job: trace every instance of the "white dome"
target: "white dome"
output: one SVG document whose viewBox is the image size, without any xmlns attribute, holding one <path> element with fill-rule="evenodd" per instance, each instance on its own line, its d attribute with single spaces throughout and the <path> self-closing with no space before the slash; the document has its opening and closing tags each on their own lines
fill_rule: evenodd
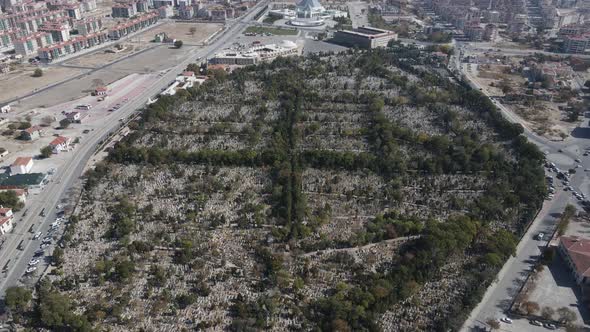
<svg viewBox="0 0 590 332">
<path fill-rule="evenodd" d="M 288 40 L 283 40 L 281 44 L 282 44 L 283 47 L 288 48 L 293 48 L 297 47 L 296 43 L 292 41 Z"/>
</svg>

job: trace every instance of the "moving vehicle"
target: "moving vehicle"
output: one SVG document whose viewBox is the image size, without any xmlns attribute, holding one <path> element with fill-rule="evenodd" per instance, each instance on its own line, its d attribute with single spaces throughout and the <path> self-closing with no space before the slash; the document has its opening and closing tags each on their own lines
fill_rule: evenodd
<svg viewBox="0 0 590 332">
<path fill-rule="evenodd" d="M 79 110 L 89 110 L 93 107 L 89 104 L 80 104 L 82 105 L 77 105 L 75 108 Z"/>
<path fill-rule="evenodd" d="M 19 250 L 23 250 L 24 248 L 24 240 L 21 240 L 18 245 L 17 248 Z"/>
</svg>

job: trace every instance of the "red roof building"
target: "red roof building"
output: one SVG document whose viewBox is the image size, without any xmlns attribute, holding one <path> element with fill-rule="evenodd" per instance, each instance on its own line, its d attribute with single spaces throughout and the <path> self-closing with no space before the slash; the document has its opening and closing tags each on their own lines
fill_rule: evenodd
<svg viewBox="0 0 590 332">
<path fill-rule="evenodd" d="M 10 208 L 5 208 L 0 206 L 0 234 L 5 234 L 11 231 L 13 227 L 13 216 L 12 209 Z"/>
<path fill-rule="evenodd" d="M 71 143 L 71 139 L 63 136 L 59 136 L 52 140 L 49 144 L 49 145 L 52 149 L 53 153 L 56 154 L 62 151 L 66 151 Z"/>
<path fill-rule="evenodd" d="M 564 258 L 567 264 L 572 271 L 575 279 L 578 285 L 590 285 L 590 240 L 588 239 L 580 238 L 576 236 L 560 236 L 559 251 Z"/>
</svg>

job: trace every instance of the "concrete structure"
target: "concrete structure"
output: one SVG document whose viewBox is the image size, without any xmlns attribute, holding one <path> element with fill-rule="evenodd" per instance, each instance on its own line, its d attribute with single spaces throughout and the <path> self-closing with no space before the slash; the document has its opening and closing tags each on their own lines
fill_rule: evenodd
<svg viewBox="0 0 590 332">
<path fill-rule="evenodd" d="M 102 96 L 107 95 L 108 92 L 108 88 L 104 86 L 100 86 L 96 88 L 94 92 L 94 95 L 98 96 Z"/>
<path fill-rule="evenodd" d="M 296 11 L 296 16 L 300 18 L 317 18 L 322 17 L 322 15 L 326 10 L 321 4 L 318 0 L 303 0 L 297 4 Z"/>
<path fill-rule="evenodd" d="M 191 6 L 187 6 L 179 9 L 179 17 L 182 19 L 188 20 L 193 18 L 195 14 L 194 8 Z"/>
<path fill-rule="evenodd" d="M 22 130 L 20 135 L 21 139 L 26 140 L 34 140 L 39 138 L 40 137 L 41 129 L 39 126 L 32 126 L 32 127 Z"/>
<path fill-rule="evenodd" d="M 29 190 L 42 188 L 47 178 L 47 174 L 43 173 L 30 173 L 28 174 L 22 174 L 12 175 L 8 177 L 6 176 L 0 178 L 0 186 L 4 187 L 5 186 L 24 188 Z"/>
<path fill-rule="evenodd" d="M 153 11 L 142 15 L 136 18 L 115 26 L 110 29 L 108 34 L 111 39 L 117 40 L 131 33 L 138 31 L 156 23 L 158 19 L 158 13 L 155 11 Z"/>
<path fill-rule="evenodd" d="M 10 167 L 10 171 L 11 175 L 21 174 L 25 174 L 29 173 L 33 166 L 33 161 L 31 157 L 18 157 L 13 163 Z"/>
<path fill-rule="evenodd" d="M 93 11 L 97 9 L 97 5 L 96 0 L 82 0 L 81 3 L 81 7 L 84 12 L 89 12 Z"/>
<path fill-rule="evenodd" d="M 590 285 L 590 239 L 585 239 L 574 236 L 561 236 L 559 243 L 558 250 L 561 255 L 572 272 L 572 274 L 577 284 L 581 286 Z"/>
<path fill-rule="evenodd" d="M 67 137 L 61 136 L 59 136 L 49 143 L 49 145 L 51 148 L 53 153 L 56 154 L 63 151 L 67 151 L 71 143 L 71 139 Z"/>
<path fill-rule="evenodd" d="M 174 15 L 173 8 L 170 6 L 163 6 L 158 8 L 158 13 L 160 18 L 166 18 L 171 17 Z"/>
<path fill-rule="evenodd" d="M 77 32 L 81 35 L 85 36 L 99 31 L 103 29 L 103 24 L 101 19 L 96 17 L 91 17 L 93 18 L 88 18 L 81 20 L 75 22 L 75 29 L 79 31 Z"/>
<path fill-rule="evenodd" d="M 112 12 L 111 16 L 114 18 L 119 18 L 117 17 L 126 18 L 130 18 L 136 15 L 137 13 L 136 3 L 117 3 L 112 6 Z"/>
<path fill-rule="evenodd" d="M 239 65 L 250 65 L 255 64 L 261 61 L 271 60 L 279 56 L 286 56 L 298 54 L 298 47 L 294 42 L 285 40 L 280 44 L 276 44 L 260 45 L 252 47 L 244 51 L 225 50 L 216 54 L 209 62 L 212 64 Z"/>
<path fill-rule="evenodd" d="M 397 40 L 397 33 L 387 30 L 370 27 L 361 27 L 357 29 L 337 31 L 334 35 L 334 42 L 345 45 L 352 46 L 356 46 L 360 48 L 370 49 L 380 47 L 386 47 L 390 40 Z"/>
<path fill-rule="evenodd" d="M 74 20 L 78 20 L 82 19 L 82 12 L 81 8 L 80 3 L 73 3 L 66 5 L 64 9 L 67 15 Z"/>
<path fill-rule="evenodd" d="M 38 30 L 50 33 L 54 42 L 64 42 L 70 40 L 70 29 L 68 25 L 64 23 L 50 22 L 51 23 L 46 23 Z"/>
<path fill-rule="evenodd" d="M 61 57 L 75 53 L 87 48 L 97 46 L 109 40 L 108 35 L 106 31 L 103 31 L 94 33 L 84 36 L 79 36 L 65 42 L 55 44 L 42 48 L 38 50 L 38 57 L 44 62 L 50 62 Z"/>
<path fill-rule="evenodd" d="M 0 207 L 0 234 L 5 234 L 11 231 L 13 227 L 13 214 L 12 209 L 8 208 Z"/>
<path fill-rule="evenodd" d="M 36 54 L 39 49 L 47 46 L 53 44 L 53 39 L 51 34 L 47 32 L 38 32 L 21 38 L 14 41 L 14 47 L 16 54 L 26 57 Z"/>
<path fill-rule="evenodd" d="M 590 34 L 581 35 L 567 36 L 564 37 L 563 50 L 564 52 L 569 53 L 583 54 L 590 51 Z"/>
</svg>

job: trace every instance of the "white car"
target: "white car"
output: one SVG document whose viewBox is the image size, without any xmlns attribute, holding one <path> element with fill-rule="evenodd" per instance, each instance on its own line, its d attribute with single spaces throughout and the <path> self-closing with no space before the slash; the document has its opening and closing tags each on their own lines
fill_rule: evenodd
<svg viewBox="0 0 590 332">
<path fill-rule="evenodd" d="M 506 317 L 502 317 L 500 320 L 505 323 L 512 324 L 513 321 L 510 318 Z"/>
<path fill-rule="evenodd" d="M 41 232 L 37 232 L 33 237 L 33 240 L 36 240 L 40 238 L 42 234 Z"/>
<path fill-rule="evenodd" d="M 545 235 L 545 234 L 541 232 L 537 235 L 537 239 L 539 240 L 543 240 L 543 239 Z"/>
<path fill-rule="evenodd" d="M 39 260 L 37 259 L 33 259 L 27 264 L 30 266 L 34 266 L 38 264 L 39 262 Z"/>
<path fill-rule="evenodd" d="M 34 273 L 32 272 L 36 271 L 37 267 L 35 266 L 30 266 L 26 271 L 27 274 Z"/>
</svg>

